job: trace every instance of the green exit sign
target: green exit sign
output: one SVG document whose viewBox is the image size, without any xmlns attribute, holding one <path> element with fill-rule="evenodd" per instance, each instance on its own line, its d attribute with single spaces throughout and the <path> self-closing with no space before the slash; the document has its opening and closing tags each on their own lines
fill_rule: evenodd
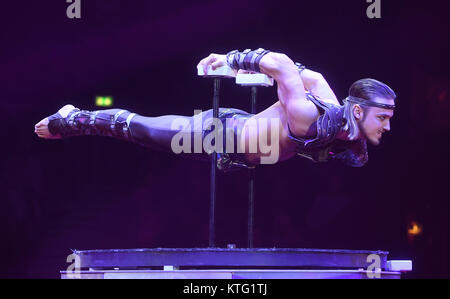
<svg viewBox="0 0 450 299">
<path fill-rule="evenodd" d="M 113 98 L 109 96 L 97 96 L 95 102 L 96 106 L 103 107 L 111 107 L 113 104 Z"/>
</svg>

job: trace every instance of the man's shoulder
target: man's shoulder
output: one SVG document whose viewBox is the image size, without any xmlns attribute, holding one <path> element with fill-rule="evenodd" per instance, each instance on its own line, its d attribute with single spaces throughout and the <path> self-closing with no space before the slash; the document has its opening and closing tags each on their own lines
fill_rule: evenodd
<svg viewBox="0 0 450 299">
<path fill-rule="evenodd" d="M 334 99 L 322 98 L 321 97 L 308 92 L 306 94 L 306 98 L 309 102 L 313 103 L 315 107 L 321 108 L 321 115 L 327 108 L 340 109 L 344 107 L 339 103 L 340 102 Z"/>
<path fill-rule="evenodd" d="M 307 94 L 310 112 L 308 121 L 304 120 L 299 124 L 303 126 L 302 130 L 294 132 L 290 126 L 289 131 L 289 137 L 294 141 L 305 143 L 303 142 L 309 143 L 311 147 L 320 148 L 325 147 L 333 142 L 333 141 L 342 127 L 344 122 L 343 119 L 343 107 L 339 105 L 335 105 L 334 103 L 327 103 L 310 94 Z M 299 131 L 302 134 L 298 134 Z"/>
</svg>

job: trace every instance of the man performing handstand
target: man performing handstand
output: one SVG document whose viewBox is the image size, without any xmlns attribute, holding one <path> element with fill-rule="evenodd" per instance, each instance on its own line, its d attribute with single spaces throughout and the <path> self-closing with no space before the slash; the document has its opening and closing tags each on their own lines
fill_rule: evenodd
<svg viewBox="0 0 450 299">
<path fill-rule="evenodd" d="M 227 65 L 237 72 L 256 72 L 265 74 L 277 81 L 278 101 L 263 111 L 254 115 L 238 109 L 228 108 L 220 108 L 218 117 L 225 130 L 232 130 L 236 143 L 224 137 L 223 152 L 218 151 L 218 167 L 224 171 L 262 164 L 269 153 L 260 147 L 252 148 L 252 140 L 266 140 L 277 147 L 277 161 L 283 161 L 298 155 L 320 162 L 337 159 L 350 166 L 359 167 L 365 164 L 368 158 L 366 141 L 378 146 L 383 133 L 390 130 L 390 120 L 393 116 L 396 94 L 385 84 L 373 79 L 362 79 L 353 83 L 349 90 L 349 95 L 341 106 L 335 95 L 321 74 L 307 69 L 302 65 L 294 62 L 284 54 L 259 49 L 252 51 L 231 51 L 226 55 L 212 54 L 201 60 L 198 66 L 204 68 L 205 74 L 209 67 L 215 69 Z M 174 141 L 182 133 L 186 138 L 188 146 L 197 149 L 183 153 L 207 160 L 211 152 L 196 154 L 186 153 L 199 153 L 196 136 L 204 141 L 215 126 L 211 126 L 212 109 L 191 117 L 186 116 L 170 115 L 155 117 L 145 117 L 125 110 L 113 109 L 94 111 L 80 110 L 71 105 L 66 105 L 56 113 L 40 121 L 35 127 L 36 134 L 41 138 L 56 139 L 82 135 L 98 135 L 109 136 L 134 142 L 153 149 L 174 152 Z M 271 126 L 262 126 L 260 120 L 270 120 Z"/>
</svg>

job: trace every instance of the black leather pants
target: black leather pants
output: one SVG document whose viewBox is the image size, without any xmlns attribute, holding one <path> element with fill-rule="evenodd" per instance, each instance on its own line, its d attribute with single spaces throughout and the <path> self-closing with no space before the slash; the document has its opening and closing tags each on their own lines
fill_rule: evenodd
<svg viewBox="0 0 450 299">
<path fill-rule="evenodd" d="M 56 115 L 49 117 L 50 122 L 49 129 L 52 134 L 58 133 L 65 137 L 85 135 L 93 135 L 108 136 L 136 143 L 142 146 L 155 150 L 179 154 L 185 157 L 205 161 L 210 161 L 210 155 L 203 146 L 203 141 L 213 128 L 211 125 L 213 114 L 212 108 L 193 116 L 167 115 L 152 117 L 148 117 L 120 109 L 111 109 L 94 111 L 76 110 L 72 111 L 64 120 Z M 230 108 L 219 108 L 219 119 L 225 128 L 226 119 L 233 119 L 233 129 L 243 126 L 244 121 L 253 115 L 241 110 Z M 226 149 L 226 139 L 223 138 L 223 148 Z M 236 145 L 233 150 L 236 151 Z M 181 147 L 183 151 L 179 152 Z"/>
</svg>

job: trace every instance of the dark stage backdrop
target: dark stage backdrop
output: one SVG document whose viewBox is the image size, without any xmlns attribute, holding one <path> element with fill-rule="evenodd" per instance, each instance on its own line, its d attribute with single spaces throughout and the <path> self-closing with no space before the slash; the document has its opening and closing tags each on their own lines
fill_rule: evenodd
<svg viewBox="0 0 450 299">
<path fill-rule="evenodd" d="M 283 53 L 324 75 L 340 100 L 346 97 L 349 85 L 358 79 L 372 77 L 387 83 L 398 93 L 398 107 L 389 132 L 378 147 L 369 147 L 369 163 L 362 168 L 351 168 L 335 163 L 319 165 L 297 158 L 272 166 L 263 166 L 257 171 L 255 247 L 276 247 L 378 249 L 390 251 L 390 259 L 413 259 L 415 271 L 407 277 L 450 277 L 449 242 L 448 150 L 450 101 L 449 10 L 444 1 L 381 1 L 381 19 L 369 19 L 365 12 L 369 4 L 365 0 L 337 1 L 163 1 L 81 0 L 81 19 L 69 19 L 66 14 L 68 4 L 65 0 L 9 1 L 0 3 L 0 93 L 1 131 L 0 188 L 1 278 L 55 278 L 67 267 L 66 258 L 73 249 L 180 247 L 208 247 L 209 165 L 146 149 L 133 144 L 104 137 L 79 137 L 63 140 L 40 140 L 34 133 L 34 124 L 69 102 L 82 109 L 95 110 L 95 96 L 106 95 L 114 97 L 114 108 L 122 108 L 148 116 L 168 114 L 192 115 L 195 109 L 211 109 L 212 83 L 196 76 L 196 63 L 211 53 L 225 53 L 231 50 L 261 47 Z M 233 243 L 240 247 L 246 247 L 247 178 L 245 173 L 220 174 L 217 204 L 217 246 Z M 222 85 L 222 106 L 250 110 L 250 90 L 225 81 Z M 276 88 L 260 89 L 258 111 L 276 102 Z M 407 233 L 413 221 L 422 226 L 422 234 L 409 238 Z"/>
</svg>

